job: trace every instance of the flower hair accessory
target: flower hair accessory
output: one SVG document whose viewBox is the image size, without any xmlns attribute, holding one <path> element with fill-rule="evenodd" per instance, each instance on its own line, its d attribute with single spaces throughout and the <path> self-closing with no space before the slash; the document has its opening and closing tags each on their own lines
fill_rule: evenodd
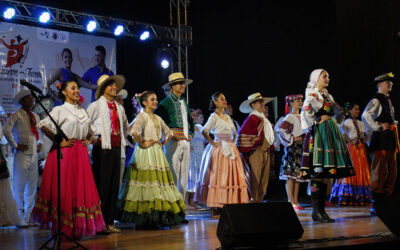
<svg viewBox="0 0 400 250">
<path fill-rule="evenodd" d="M 137 93 L 135 94 L 135 98 L 140 105 L 140 98 L 147 92 L 149 91 L 144 91 L 141 93 Z"/>
<path fill-rule="evenodd" d="M 60 90 L 62 85 L 62 82 L 59 82 L 56 86 L 58 90 Z"/>
</svg>

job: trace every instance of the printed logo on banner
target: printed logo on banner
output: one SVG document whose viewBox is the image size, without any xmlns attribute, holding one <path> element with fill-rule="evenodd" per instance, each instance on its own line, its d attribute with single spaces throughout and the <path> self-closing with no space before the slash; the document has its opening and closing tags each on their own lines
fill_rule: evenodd
<svg viewBox="0 0 400 250">
<path fill-rule="evenodd" d="M 69 33 L 64 31 L 60 31 L 54 30 L 49 29 L 37 28 L 37 33 L 39 41 L 40 40 L 53 42 L 62 43 L 67 43 L 69 39 Z"/>
<path fill-rule="evenodd" d="M 19 67 L 22 68 L 26 58 L 29 51 L 29 44 L 28 39 L 24 40 L 19 34 L 16 36 L 11 38 L 8 43 L 4 40 L 7 40 L 4 35 L 0 40 L 3 44 L 8 50 L 7 55 L 7 62 L 5 67 L 8 68 L 16 64 L 19 64 Z"/>
</svg>

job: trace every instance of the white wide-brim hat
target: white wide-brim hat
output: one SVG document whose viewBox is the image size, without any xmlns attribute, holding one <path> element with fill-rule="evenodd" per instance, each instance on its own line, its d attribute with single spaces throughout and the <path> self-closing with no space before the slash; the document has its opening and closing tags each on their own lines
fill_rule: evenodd
<svg viewBox="0 0 400 250">
<path fill-rule="evenodd" d="M 100 97 L 102 88 L 105 84 L 110 82 L 114 82 L 117 88 L 117 93 L 122 89 L 125 83 L 125 77 L 122 75 L 115 75 L 111 76 L 105 75 L 103 75 L 98 79 L 97 84 L 98 86 L 95 93 L 95 98 L 96 100 Z"/>
<path fill-rule="evenodd" d="M 26 89 L 24 89 L 17 93 L 18 94 L 14 97 L 13 102 L 16 105 L 20 105 L 20 100 L 26 96 L 31 95 L 31 91 Z"/>
<path fill-rule="evenodd" d="M 117 94 L 117 96 L 121 96 L 123 98 L 121 99 L 126 99 L 128 95 L 128 94 L 127 90 L 123 89 L 121 89 Z"/>
<path fill-rule="evenodd" d="M 187 85 L 191 84 L 194 81 L 190 79 L 185 79 L 182 73 L 180 72 L 176 72 L 169 75 L 168 80 L 168 81 L 170 81 L 162 86 L 163 89 L 167 88 L 171 88 L 170 86 L 177 83 L 183 83 Z"/>
<path fill-rule="evenodd" d="M 261 97 L 263 96 L 259 93 L 255 93 L 248 96 L 248 99 L 242 102 L 239 108 L 239 110 L 243 113 L 249 113 L 253 110 L 251 106 L 251 102 L 252 103 L 259 100 L 264 100 L 265 105 L 266 104 L 272 101 L 274 99 L 271 97 Z"/>
</svg>

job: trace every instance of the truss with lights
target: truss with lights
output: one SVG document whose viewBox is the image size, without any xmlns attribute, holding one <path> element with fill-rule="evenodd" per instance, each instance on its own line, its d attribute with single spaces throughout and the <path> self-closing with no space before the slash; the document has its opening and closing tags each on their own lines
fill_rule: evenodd
<svg viewBox="0 0 400 250">
<path fill-rule="evenodd" d="M 91 20 L 92 22 L 90 28 L 97 33 L 100 33 L 114 35 L 121 35 L 130 37 L 141 38 L 143 31 L 149 31 L 148 38 L 151 39 L 161 40 L 179 44 L 185 46 L 191 46 L 192 42 L 192 30 L 190 26 L 179 25 L 179 27 L 170 27 L 151 24 L 135 21 L 95 15 L 45 6 L 10 0 L 4 0 L 3 3 L 8 8 L 13 8 L 15 11 L 14 19 L 26 21 L 43 25 L 42 19 L 39 20 L 38 11 L 47 12 L 49 16 L 48 23 L 49 23 L 56 27 L 74 29 L 82 31 L 89 31 L 87 25 Z"/>
</svg>

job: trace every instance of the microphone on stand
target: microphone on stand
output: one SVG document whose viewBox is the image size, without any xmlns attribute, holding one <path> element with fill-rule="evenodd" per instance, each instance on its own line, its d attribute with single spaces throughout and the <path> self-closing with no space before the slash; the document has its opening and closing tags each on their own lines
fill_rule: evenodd
<svg viewBox="0 0 400 250">
<path fill-rule="evenodd" d="M 23 79 L 21 79 L 20 82 L 20 84 L 28 88 L 29 90 L 34 91 L 40 94 L 42 94 L 42 90 L 30 83 Z"/>
</svg>

